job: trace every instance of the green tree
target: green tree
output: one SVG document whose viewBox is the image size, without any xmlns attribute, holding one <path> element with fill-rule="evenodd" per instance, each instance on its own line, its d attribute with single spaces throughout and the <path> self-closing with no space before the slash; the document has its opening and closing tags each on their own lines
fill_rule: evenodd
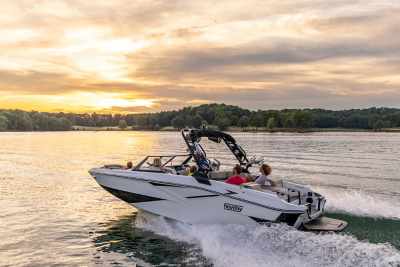
<svg viewBox="0 0 400 267">
<path fill-rule="evenodd" d="M 123 130 L 124 130 L 128 127 L 126 121 L 124 120 L 120 120 L 119 123 L 118 127 Z"/>
<path fill-rule="evenodd" d="M 203 120 L 202 123 L 202 125 L 207 126 L 208 126 L 208 124 L 207 120 Z"/>
<path fill-rule="evenodd" d="M 182 116 L 178 116 L 172 120 L 171 123 L 174 128 L 179 128 L 177 129 L 185 128 L 185 120 Z"/>
<path fill-rule="evenodd" d="M 238 127 L 244 128 L 242 129 L 245 130 L 249 125 L 249 118 L 247 116 L 243 116 L 239 119 L 238 123 Z"/>
<path fill-rule="evenodd" d="M 385 124 L 385 128 L 391 128 L 391 122 L 390 121 L 386 121 Z"/>
<path fill-rule="evenodd" d="M 34 129 L 34 124 L 32 120 L 27 113 L 21 110 L 9 110 L 1 112 L 1 115 L 7 117 L 9 123 L 8 128 L 8 129 L 13 130 L 26 131 L 30 131 Z"/>
<path fill-rule="evenodd" d="M 298 113 L 298 122 L 297 120 L 298 126 L 305 127 L 309 127 L 314 126 L 314 115 L 308 110 L 299 110 Z"/>
<path fill-rule="evenodd" d="M 190 128 L 194 127 L 193 126 L 193 119 L 191 115 L 187 115 L 186 117 L 186 121 L 184 122 L 186 122 L 186 126 Z"/>
<path fill-rule="evenodd" d="M 132 130 L 139 130 L 140 128 L 138 125 L 134 124 L 132 126 Z"/>
<path fill-rule="evenodd" d="M 254 111 L 252 111 L 249 117 L 249 124 L 252 125 L 253 125 L 254 119 L 254 117 L 258 114 Z"/>
<path fill-rule="evenodd" d="M 236 126 L 239 120 L 238 116 L 234 115 L 231 117 L 231 121 L 232 125 Z"/>
<path fill-rule="evenodd" d="M 370 118 L 370 119 L 369 123 L 372 129 L 373 127 L 375 131 L 375 124 L 380 118 L 381 117 L 377 114 L 373 114 Z"/>
<path fill-rule="evenodd" d="M 59 129 L 64 131 L 68 131 L 71 130 L 72 124 L 67 118 L 63 117 L 60 120 Z"/>
<path fill-rule="evenodd" d="M 201 127 L 202 123 L 202 119 L 200 115 L 196 115 L 193 119 L 193 127 L 199 129 Z"/>
<path fill-rule="evenodd" d="M 44 131 L 48 129 L 48 123 L 49 119 L 48 116 L 42 113 L 38 112 L 33 115 L 32 118 L 34 122 L 37 127 L 38 130 L 42 130 Z"/>
<path fill-rule="evenodd" d="M 155 131 L 159 131 L 161 128 L 162 127 L 158 124 L 156 124 L 154 128 Z"/>
<path fill-rule="evenodd" d="M 280 117 L 281 119 L 281 125 L 282 127 L 286 127 L 287 122 L 287 118 L 285 113 L 281 113 Z"/>
<path fill-rule="evenodd" d="M 375 122 L 373 130 L 374 129 L 376 131 L 382 129 L 384 126 L 384 122 L 381 120 L 379 120 Z"/>
<path fill-rule="evenodd" d="M 8 129 L 8 125 L 9 123 L 7 117 L 6 117 L 2 115 L 0 115 L 0 131 L 4 131 Z"/>
<path fill-rule="evenodd" d="M 48 123 L 48 129 L 51 131 L 56 131 L 60 130 L 60 120 L 54 116 L 53 116 L 49 118 Z"/>
<path fill-rule="evenodd" d="M 146 115 L 141 115 L 138 121 L 139 126 L 143 128 L 147 128 L 151 125 L 149 125 L 148 116 Z"/>
<path fill-rule="evenodd" d="M 291 118 L 290 119 L 292 123 L 293 127 L 297 128 L 299 125 L 300 114 L 300 110 L 293 110 L 291 114 Z"/>
<path fill-rule="evenodd" d="M 281 119 L 280 115 L 280 111 L 275 110 L 271 110 L 269 111 L 268 112 L 268 120 L 264 120 L 263 123 L 263 125 L 266 125 L 268 122 L 269 118 L 273 117 L 275 122 L 275 125 L 279 125 L 281 123 L 280 119 Z"/>
<path fill-rule="evenodd" d="M 231 124 L 230 120 L 227 118 L 223 119 L 220 119 L 218 125 L 218 129 L 222 131 L 227 129 Z"/>
<path fill-rule="evenodd" d="M 13 121 L 14 117 L 12 113 L 8 110 L 2 110 L 1 112 L 0 110 L 0 115 L 5 117 L 7 120 L 6 119 L 7 124 L 7 128 L 5 129 L 16 130 L 14 129 L 13 128 Z"/>
<path fill-rule="evenodd" d="M 95 125 L 96 128 L 97 123 L 100 122 L 100 117 L 95 111 L 91 116 Z"/>
<path fill-rule="evenodd" d="M 220 118 L 218 117 L 214 119 L 213 124 L 214 125 L 218 125 L 220 120 Z"/>
<path fill-rule="evenodd" d="M 262 119 L 260 115 L 258 114 L 257 114 L 253 117 L 253 121 L 251 121 L 251 126 L 252 124 L 253 128 L 255 127 L 257 128 L 262 126 Z"/>
<path fill-rule="evenodd" d="M 285 126 L 285 127 L 289 128 L 293 126 L 293 124 L 290 118 L 288 119 L 287 120 Z"/>
<path fill-rule="evenodd" d="M 271 117 L 268 121 L 267 125 L 267 129 L 272 130 L 273 130 L 273 129 L 275 126 L 275 121 L 274 117 Z"/>
</svg>

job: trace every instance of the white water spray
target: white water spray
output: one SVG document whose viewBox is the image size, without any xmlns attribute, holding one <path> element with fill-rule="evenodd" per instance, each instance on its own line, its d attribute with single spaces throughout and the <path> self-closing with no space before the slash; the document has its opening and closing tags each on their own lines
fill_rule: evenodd
<svg viewBox="0 0 400 267">
<path fill-rule="evenodd" d="M 203 256 L 211 260 L 216 267 L 269 266 L 315 266 L 319 265 L 330 266 L 398 266 L 400 262 L 400 252 L 389 244 L 374 244 L 358 241 L 355 237 L 343 234 L 317 234 L 309 232 L 302 232 L 286 225 L 277 224 L 270 227 L 233 224 L 192 225 L 167 219 L 163 217 L 140 211 L 136 221 L 136 227 L 142 228 L 170 238 L 177 241 L 182 241 L 195 245 L 202 252 Z"/>
</svg>

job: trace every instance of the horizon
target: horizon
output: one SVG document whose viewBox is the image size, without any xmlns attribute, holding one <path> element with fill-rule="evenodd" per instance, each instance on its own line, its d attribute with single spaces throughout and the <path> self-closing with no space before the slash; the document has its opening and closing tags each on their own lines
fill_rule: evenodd
<svg viewBox="0 0 400 267">
<path fill-rule="evenodd" d="M 91 3 L 80 0 L 73 1 L 51 0 L 40 1 L 28 0 L 23 2 L 0 2 L 2 22 L 0 28 L 3 38 L 0 44 L 0 106 L 5 109 L 31 110 L 54 113 L 62 112 L 111 114 L 148 113 L 177 110 L 183 107 L 214 103 L 223 103 L 251 110 L 313 109 L 318 108 L 334 111 L 378 107 L 400 108 L 400 37 L 398 33 L 400 2 L 394 0 L 353 2 L 349 0 L 338 1 L 279 1 L 266 3 L 258 0 L 244 2 L 212 1 L 193 2 L 179 1 L 172 4 L 167 1 L 98 1 Z"/>
<path fill-rule="evenodd" d="M 181 107 L 177 109 L 171 110 L 165 110 L 150 112 L 146 112 L 124 113 L 114 113 L 116 112 L 103 113 L 94 111 L 92 112 L 75 112 L 53 111 L 42 111 L 34 110 L 14 109 L 11 110 L 19 110 L 25 112 L 53 113 L 59 113 L 63 112 L 66 114 L 70 113 L 77 114 L 84 114 L 86 113 L 91 114 L 95 112 L 97 114 L 107 114 L 105 115 L 113 114 L 111 115 L 119 114 L 130 115 L 128 114 L 136 115 L 153 113 L 168 112 L 177 111 L 190 106 L 184 106 L 186 107 Z M 270 110 L 264 109 L 266 110 L 260 109 L 263 111 L 268 111 L 272 110 L 281 111 L 286 109 L 291 110 L 308 110 L 321 109 L 327 111 L 331 111 L 336 112 L 354 110 L 364 110 L 373 108 L 380 109 L 400 109 L 400 108 L 388 107 L 368 107 L 370 108 L 366 108 L 356 109 L 357 108 L 350 109 L 334 110 L 330 109 L 316 108 L 304 108 L 302 109 L 298 108 L 288 109 L 290 108 L 274 109 L 268 109 Z M 215 104 L 220 105 L 224 104 L 228 106 L 237 106 L 235 105 L 230 105 L 223 103 L 208 103 L 211 104 Z M 199 105 L 197 106 L 191 106 L 189 107 L 195 108 L 201 106 Z M 259 110 L 253 110 L 247 109 L 252 112 L 255 111 L 257 112 Z M 1 107 L 0 106 L 0 110 L 8 110 Z M 237 107 L 244 109 L 246 109 L 242 107 L 238 106 Z"/>
</svg>

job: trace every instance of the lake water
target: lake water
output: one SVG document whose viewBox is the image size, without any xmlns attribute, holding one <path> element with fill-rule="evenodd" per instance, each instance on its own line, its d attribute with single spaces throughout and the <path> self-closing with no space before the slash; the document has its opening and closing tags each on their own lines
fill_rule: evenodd
<svg viewBox="0 0 400 267">
<path fill-rule="evenodd" d="M 321 233 L 297 231 L 285 225 L 251 227 L 244 225 L 189 225 L 146 213 L 139 213 L 132 207 L 104 191 L 88 173 L 88 169 L 108 163 L 124 164 L 129 160 L 137 163 L 148 154 L 184 154 L 186 148 L 179 132 L 64 132 L 0 133 L 0 266 L 220 266 L 400 266 L 400 135 L 389 133 L 316 133 L 305 134 L 231 133 L 250 156 L 265 156 L 265 161 L 273 167 L 273 175 L 287 181 L 295 182 L 309 186 L 327 197 L 326 212 L 327 216 L 348 221 L 349 227 L 342 233 Z M 230 169 L 236 161 L 224 144 L 218 145 L 203 141 L 202 144 L 209 156 L 219 158 L 224 169 Z"/>
</svg>

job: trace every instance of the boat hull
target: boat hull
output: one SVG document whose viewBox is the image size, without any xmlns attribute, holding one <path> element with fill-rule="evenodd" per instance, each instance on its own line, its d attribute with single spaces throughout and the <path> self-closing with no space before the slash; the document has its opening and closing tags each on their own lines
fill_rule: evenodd
<svg viewBox="0 0 400 267">
<path fill-rule="evenodd" d="M 210 185 L 200 184 L 194 177 L 146 172 L 124 171 L 93 169 L 89 171 L 99 184 L 106 190 L 115 196 L 137 208 L 166 217 L 192 224 L 217 223 L 238 223 L 253 224 L 273 222 L 285 222 L 298 228 L 304 223 L 309 221 L 305 207 L 284 202 L 276 196 L 216 181 L 210 180 Z"/>
</svg>

